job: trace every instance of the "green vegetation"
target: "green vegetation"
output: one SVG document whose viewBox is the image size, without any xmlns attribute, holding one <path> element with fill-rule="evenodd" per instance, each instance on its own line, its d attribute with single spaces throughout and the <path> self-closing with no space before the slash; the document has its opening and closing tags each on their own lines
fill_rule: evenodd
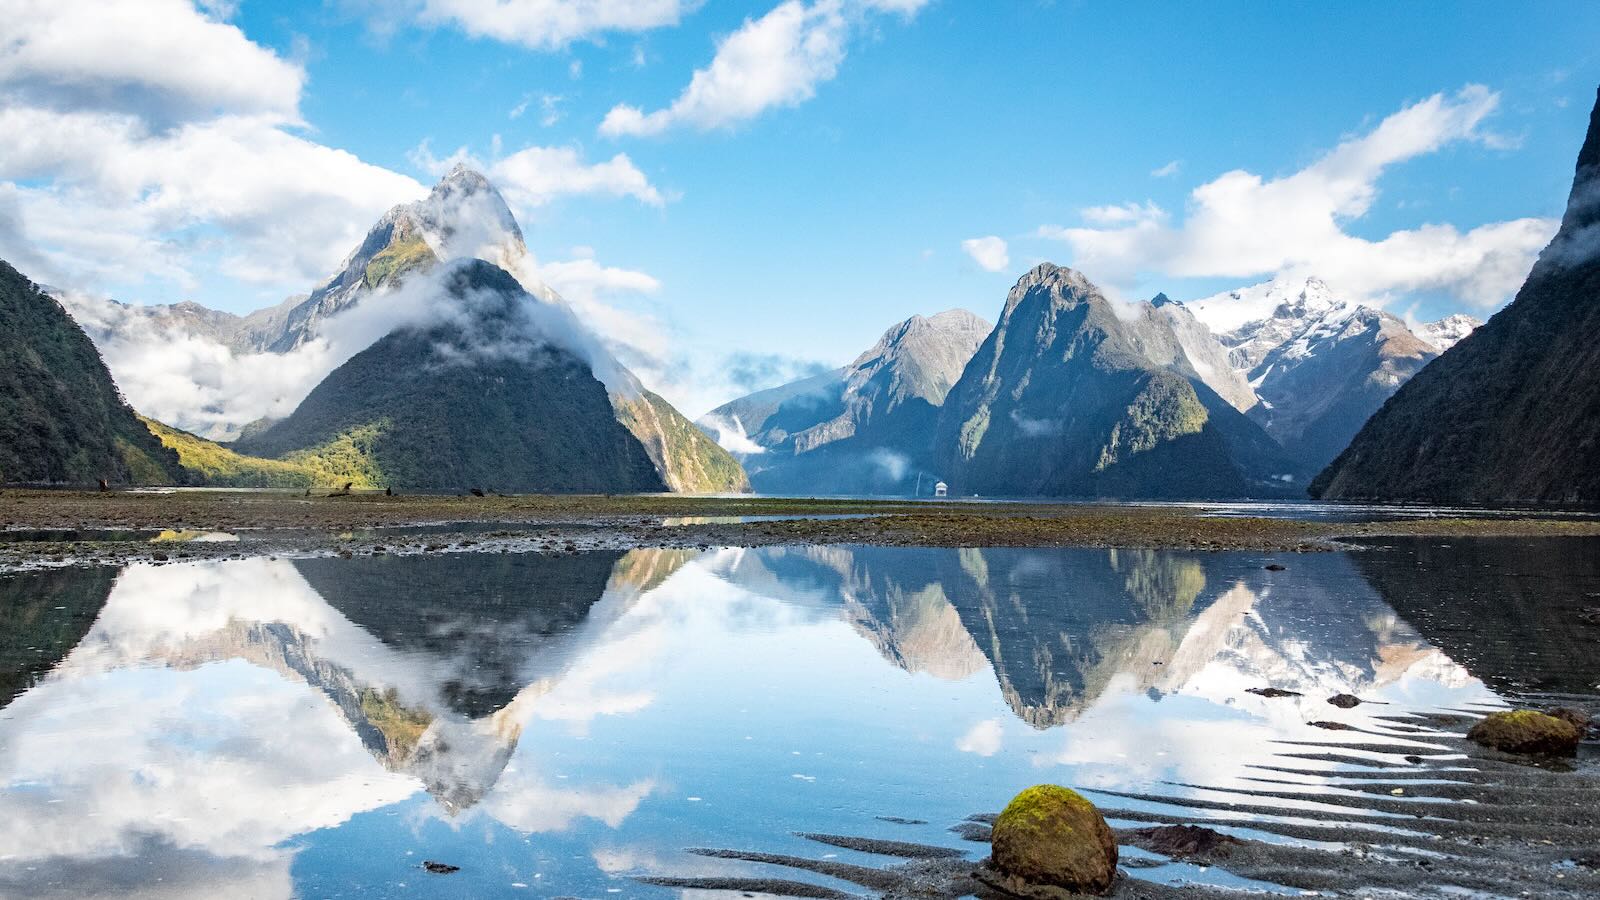
<svg viewBox="0 0 1600 900">
<path fill-rule="evenodd" d="M 750 485 L 744 469 L 733 456 L 685 418 L 667 401 L 650 391 L 641 389 L 639 396 L 631 399 L 614 398 L 617 418 L 642 444 L 671 490 L 686 493 L 725 493 L 750 491 Z"/>
<path fill-rule="evenodd" d="M 401 704 L 394 687 L 382 692 L 369 688 L 362 688 L 360 695 L 361 710 L 368 722 L 382 734 L 385 740 L 390 759 L 399 762 L 408 758 L 433 720 L 433 716 L 425 710 L 408 708 Z"/>
<path fill-rule="evenodd" d="M 295 463 L 249 457 L 207 440 L 148 418 L 140 418 L 164 446 L 176 452 L 180 463 L 193 479 L 205 485 L 231 487 L 309 487 L 319 482 L 315 472 L 308 467 Z"/>
<path fill-rule="evenodd" d="M 357 488 L 374 488 L 387 486 L 387 480 L 377 460 L 379 443 L 390 426 L 389 419 L 354 426 L 337 434 L 320 445 L 286 454 L 283 462 L 307 472 L 316 483 L 338 485 L 350 482 Z"/>
<path fill-rule="evenodd" d="M 364 275 L 367 288 L 376 288 L 388 280 L 420 267 L 433 263 L 437 259 L 429 247 L 417 234 L 398 235 L 368 262 Z"/>
<path fill-rule="evenodd" d="M 102 479 L 114 484 L 173 484 L 183 480 L 176 455 L 151 435 L 123 400 L 91 340 L 57 302 L 4 262 L 0 262 L 0 481 L 93 484 Z"/>
<path fill-rule="evenodd" d="M 1126 409 L 1121 419 L 1116 422 L 1095 466 L 1097 472 L 1114 465 L 1122 458 L 1154 449 L 1161 443 L 1189 434 L 1200 433 L 1209 418 L 1189 382 L 1174 376 L 1157 376 L 1150 379 Z"/>
</svg>

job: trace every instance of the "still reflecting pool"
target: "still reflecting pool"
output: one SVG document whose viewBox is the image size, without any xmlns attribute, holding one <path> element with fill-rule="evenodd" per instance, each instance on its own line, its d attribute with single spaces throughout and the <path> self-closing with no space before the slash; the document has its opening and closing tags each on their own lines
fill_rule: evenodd
<svg viewBox="0 0 1600 900">
<path fill-rule="evenodd" d="M 1587 636 L 1536 611 L 1600 594 L 1600 546 L 1591 541 L 1394 543 L 1356 553 L 1283 556 L 1104 550 L 969 550 L 826 547 L 227 561 L 0 576 L 0 894 L 199 896 L 675 896 L 636 878 L 752 874 L 758 865 L 687 854 L 687 847 L 731 847 L 818 856 L 804 831 L 949 845 L 976 858 L 987 850 L 948 830 L 971 814 L 998 810 L 1019 788 L 1046 780 L 1075 786 L 1128 813 L 1154 812 L 1247 783 L 1288 746 L 1333 739 L 1316 721 L 1366 727 L 1374 714 L 1496 707 L 1511 689 L 1591 691 L 1600 674 Z M 1135 870 L 1140 879 L 1229 883 L 1225 874 L 1174 863 Z M 1343 711 L 1325 701 L 1338 692 L 1378 702 Z M 1246 692 L 1267 684 L 1303 695 L 1270 700 Z M 882 863 L 854 850 L 823 848 L 845 862 Z M 460 867 L 447 877 L 422 870 L 425 859 Z M 1316 791 L 1284 804 L 1317 810 Z"/>
</svg>

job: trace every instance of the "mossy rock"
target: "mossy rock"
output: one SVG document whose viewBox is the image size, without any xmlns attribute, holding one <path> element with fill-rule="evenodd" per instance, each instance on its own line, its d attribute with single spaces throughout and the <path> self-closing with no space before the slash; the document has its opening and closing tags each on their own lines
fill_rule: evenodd
<svg viewBox="0 0 1600 900">
<path fill-rule="evenodd" d="M 1472 727 L 1467 736 L 1472 741 L 1495 750 L 1512 753 L 1565 756 L 1574 755 L 1581 737 L 1581 730 L 1571 722 L 1535 710 L 1517 710 L 1492 713 Z"/>
<path fill-rule="evenodd" d="M 1095 806 L 1073 790 L 1054 785 L 1037 785 L 1018 794 L 995 821 L 992 832 L 992 855 L 987 880 L 1008 893 L 1026 897 L 1051 897 L 1074 893 L 1104 894 L 1111 889 L 1117 872 L 1118 850 L 1113 833 Z"/>
</svg>

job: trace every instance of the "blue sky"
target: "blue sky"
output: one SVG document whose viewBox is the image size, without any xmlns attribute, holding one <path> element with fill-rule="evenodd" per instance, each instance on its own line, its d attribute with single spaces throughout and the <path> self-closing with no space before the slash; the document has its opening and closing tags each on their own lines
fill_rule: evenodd
<svg viewBox="0 0 1600 900">
<path fill-rule="evenodd" d="M 962 305 L 992 320 L 1019 273 L 1040 260 L 1076 265 L 1120 296 L 1193 298 L 1282 275 L 1321 274 L 1338 288 L 1426 319 L 1461 310 L 1484 317 L 1508 297 L 1560 214 L 1600 73 L 1600 4 L 1153 4 L 836 0 L 749 5 L 706 0 L 309 0 L 303 2 L 140 0 L 163 34 L 140 36 L 149 64 L 106 62 L 104 46 L 47 46 L 43 26 L 0 54 L 0 110 L 9 134 L 47 132 L 75 145 L 0 148 L 0 254 L 42 280 L 144 303 L 189 299 L 238 312 L 276 302 L 327 275 L 377 213 L 424 187 L 458 150 L 487 168 L 534 147 L 533 163 L 562 162 L 502 185 L 556 286 L 606 314 L 596 327 L 631 322 L 615 340 L 638 345 L 641 373 L 691 413 L 814 364 L 845 363 L 897 319 Z M 9 21 L 45 23 L 75 5 L 0 0 Z M 721 67 L 726 81 L 675 107 L 697 73 Z M 1394 116 L 1401 148 L 1378 153 L 1363 141 Z M 233 175 L 224 132 L 260 157 Z M 1224 200 L 1203 203 L 1194 192 L 1233 171 Z M 1353 141 L 1355 163 L 1318 169 L 1318 161 Z M 97 157 L 83 148 L 121 140 L 140 151 Z M 159 159 L 129 175 L 126 161 L 159 144 Z M 984 267 L 962 242 L 990 240 Z M 774 18 L 788 11 L 802 24 L 780 35 Z M 198 54 L 181 75 L 170 71 L 179 51 Z"/>
</svg>

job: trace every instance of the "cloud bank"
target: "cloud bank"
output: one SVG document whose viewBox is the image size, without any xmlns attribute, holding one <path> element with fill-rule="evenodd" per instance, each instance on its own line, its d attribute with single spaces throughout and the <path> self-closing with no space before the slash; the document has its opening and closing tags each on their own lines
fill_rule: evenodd
<svg viewBox="0 0 1600 900">
<path fill-rule="evenodd" d="M 1320 276 L 1354 298 L 1380 298 L 1393 293 L 1438 290 L 1483 310 L 1500 305 L 1521 284 L 1538 252 L 1556 231 L 1554 219 L 1526 218 L 1486 224 L 1463 232 L 1448 224 L 1426 224 L 1373 240 L 1353 235 L 1347 227 L 1372 211 L 1381 178 L 1394 165 L 1461 143 L 1503 147 L 1504 140 L 1481 126 L 1499 104 L 1499 95 L 1480 85 L 1470 85 L 1451 95 L 1437 94 L 1393 113 L 1368 132 L 1345 140 L 1310 165 L 1292 174 L 1270 179 L 1242 170 L 1230 171 L 1194 189 L 1180 218 L 1149 202 L 1082 209 L 1083 226 L 1042 225 L 1037 234 L 1066 243 L 1076 267 L 1113 286 L 1129 287 L 1142 276 L 1255 278 Z"/>
</svg>

